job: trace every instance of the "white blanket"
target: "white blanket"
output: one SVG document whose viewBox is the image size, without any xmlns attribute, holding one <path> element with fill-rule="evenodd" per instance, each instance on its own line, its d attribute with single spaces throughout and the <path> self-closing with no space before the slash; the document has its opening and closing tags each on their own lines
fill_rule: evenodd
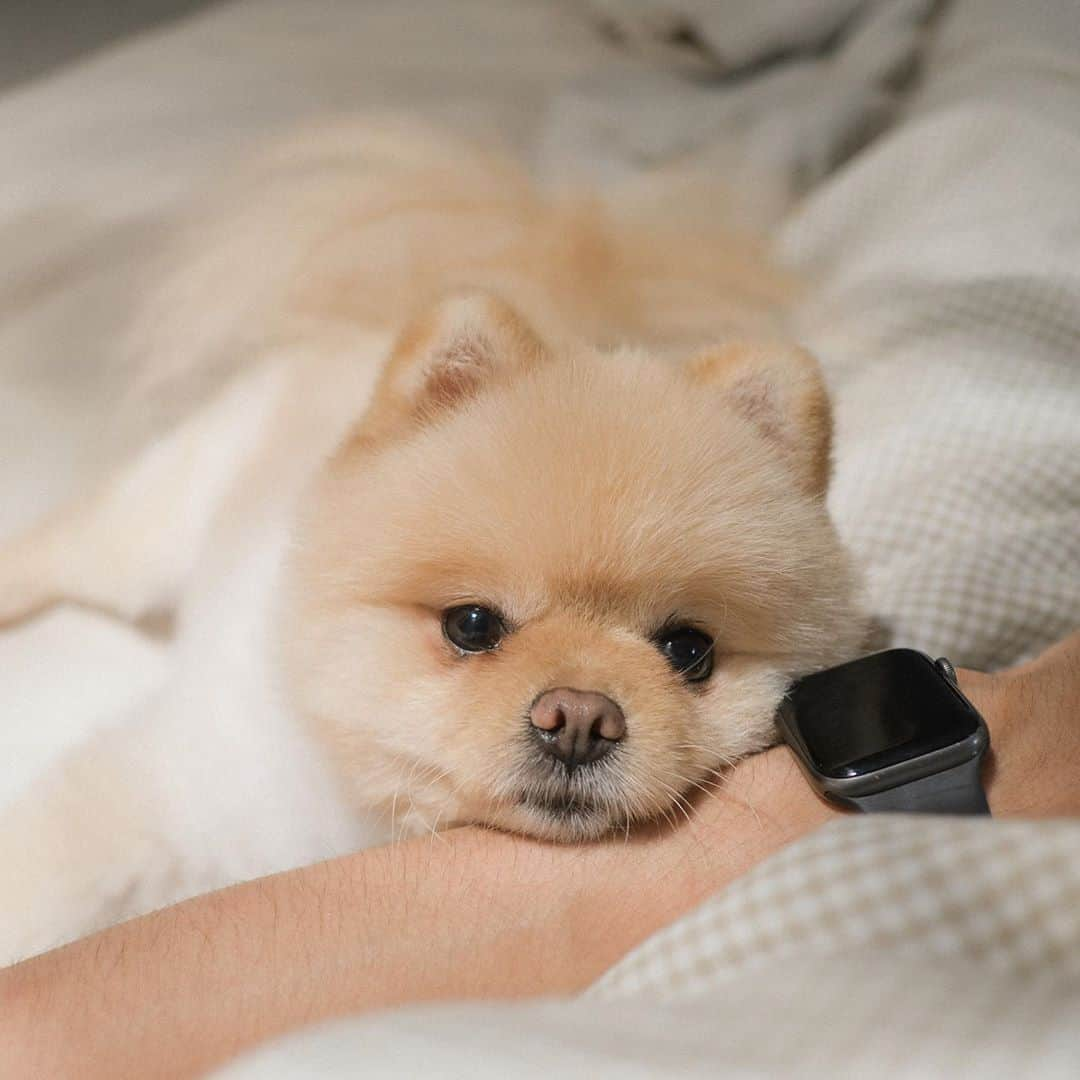
<svg viewBox="0 0 1080 1080">
<path fill-rule="evenodd" d="M 655 161 L 713 153 L 739 147 L 750 179 L 765 165 L 795 186 L 819 180 L 888 108 L 904 114 L 901 128 L 872 144 L 813 190 L 779 228 L 780 250 L 814 282 L 799 318 L 799 332 L 826 366 L 837 411 L 837 469 L 830 501 L 842 532 L 866 569 L 869 604 L 892 642 L 947 654 L 970 666 L 993 669 L 1029 656 L 1080 625 L 1080 40 L 1080 9 L 1064 0 L 1025 4 L 954 3 L 921 59 L 925 79 L 913 97 L 889 96 L 898 74 L 919 59 L 923 23 L 934 5 L 913 0 L 774 0 L 752 5 L 722 0 L 592 0 L 593 5 L 635 48 L 667 65 L 728 78 L 720 83 L 600 81 L 565 99 L 556 115 L 562 145 L 601 159 L 603 173 L 617 173 Z M 729 77 L 779 55 L 792 58 L 733 85 Z"/>
</svg>

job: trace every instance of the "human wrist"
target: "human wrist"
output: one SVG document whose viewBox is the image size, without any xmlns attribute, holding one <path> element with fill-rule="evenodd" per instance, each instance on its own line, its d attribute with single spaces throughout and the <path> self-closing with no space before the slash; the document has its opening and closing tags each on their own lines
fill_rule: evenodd
<svg viewBox="0 0 1080 1080">
<path fill-rule="evenodd" d="M 677 919 L 775 853 L 844 813 L 843 809 L 819 798 L 805 782 L 790 751 L 782 745 L 747 758 L 725 773 L 716 785 L 696 799 L 688 818 L 641 830 L 623 844 L 617 838 L 602 845 L 595 862 L 587 864 L 598 888 L 587 900 L 609 915 L 618 910 L 628 949 Z"/>
<path fill-rule="evenodd" d="M 1016 696 L 1013 678 L 1008 673 L 988 674 L 965 669 L 957 669 L 957 680 L 960 690 L 970 700 L 984 720 L 990 733 L 990 751 L 982 770 L 982 779 L 991 812 L 997 816 L 1008 816 L 1017 810 L 1015 786 L 1018 779 L 1014 765 L 1014 749 L 1017 727 L 1015 722 Z"/>
<path fill-rule="evenodd" d="M 778 746 L 740 762 L 715 789 L 698 800 L 689 820 L 668 828 L 642 831 L 623 844 L 616 839 L 584 848 L 555 850 L 559 873 L 566 872 L 565 886 L 574 902 L 559 911 L 580 933 L 568 963 L 571 981 L 590 966 L 597 976 L 611 960 L 683 914 L 780 849 L 848 811 L 816 795 L 804 779 L 788 747 Z M 1027 721 L 1036 704 L 1044 711 L 1067 696 L 1063 682 L 1054 695 L 1047 693 L 1048 660 L 1042 658 L 1018 670 L 992 675 L 959 670 L 960 687 L 988 722 L 993 750 L 984 774 L 991 810 L 998 816 L 1029 815 L 1070 812 L 1057 792 L 1063 785 L 1032 785 L 1032 777 L 1039 774 L 1037 756 L 1045 743 Z"/>
<path fill-rule="evenodd" d="M 1076 782 L 1076 762 L 1080 760 L 1080 725 L 1077 721 L 1077 703 L 1080 699 L 1080 632 L 1076 632 L 1022 666 L 988 676 L 968 671 L 958 672 L 960 686 L 986 719 L 991 735 L 991 753 L 986 775 L 990 806 L 995 815 L 1031 817 L 1076 816 L 1080 811 L 1080 789 Z"/>
</svg>

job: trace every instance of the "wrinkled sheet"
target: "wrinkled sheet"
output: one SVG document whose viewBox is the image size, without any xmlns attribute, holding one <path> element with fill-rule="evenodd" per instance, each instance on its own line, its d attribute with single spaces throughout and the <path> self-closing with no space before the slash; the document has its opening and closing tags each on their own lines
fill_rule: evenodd
<svg viewBox="0 0 1080 1080">
<path fill-rule="evenodd" d="M 607 78 L 565 95 L 555 117 L 563 145 L 598 155 L 608 176 L 658 161 L 697 156 L 722 168 L 736 146 L 752 171 L 768 164 L 789 186 L 765 198 L 810 191 L 778 225 L 778 249 L 813 284 L 798 314 L 796 332 L 822 359 L 836 408 L 836 469 L 830 499 L 840 529 L 866 572 L 868 606 L 881 623 L 881 641 L 950 655 L 959 663 L 991 670 L 1027 658 L 1080 624 L 1080 8 L 1066 0 L 1026 4 L 963 2 L 948 5 L 931 35 L 923 30 L 940 5 L 912 0 L 775 0 L 749 5 L 727 0 L 592 0 L 591 9 L 635 49 L 672 71 L 693 70 L 684 87 Z M 895 91 L 913 67 L 923 73 L 912 93 Z M 900 122 L 878 139 L 864 140 L 889 116 Z"/>
</svg>

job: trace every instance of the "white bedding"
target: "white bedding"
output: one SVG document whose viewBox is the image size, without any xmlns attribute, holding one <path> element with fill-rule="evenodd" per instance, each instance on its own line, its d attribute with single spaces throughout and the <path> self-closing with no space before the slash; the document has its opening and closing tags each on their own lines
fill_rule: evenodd
<svg viewBox="0 0 1080 1080">
<path fill-rule="evenodd" d="M 800 313 L 800 330 L 825 363 L 836 401 L 838 438 L 833 506 L 843 531 L 867 570 L 868 598 L 897 640 L 979 666 L 1005 665 L 1080 626 L 1080 8 L 1068 0 L 1013 5 L 1003 0 L 954 3 L 933 39 L 924 83 L 906 103 L 904 121 L 814 188 L 780 230 L 781 248 L 816 284 Z M 109 363 L 155 236 L 190 192 L 243 142 L 325 111 L 392 105 L 494 133 L 524 150 L 568 154 L 582 134 L 564 123 L 578 80 L 618 88 L 642 74 L 642 62 L 604 39 L 575 5 L 481 0 L 452 4 L 349 5 L 326 0 L 240 0 L 118 47 L 0 98 L 0 534 L 17 527 L 97 474 L 129 438 L 112 420 L 124 373 Z M 145 691 L 165 664 L 160 643 L 92 613 L 65 609 L 0 637 L 0 804 L 26 784 L 57 753 Z M 453 1012 L 408 1022 L 429 1051 L 455 1040 Z M 617 135 L 584 170 L 604 172 L 618 156 L 626 114 L 605 91 Z M 702 88 L 657 74 L 676 113 L 681 92 L 699 117 L 708 109 Z M 642 1063 L 670 1037 L 666 1025 L 641 1025 L 635 1038 Z M 549 1031 L 581 1003 L 512 1014 Z M 611 1041 L 587 1051 L 627 1076 L 649 1073 L 616 1054 Z M 403 1028 L 366 1021 L 365 1046 L 394 1046 Z M 629 1032 L 642 1013 L 606 1005 L 603 1017 L 613 1030 Z M 726 143 L 725 121 L 696 127 L 688 138 Z M 495 1007 L 468 1013 L 473 1024 L 504 1024 Z M 730 991 L 718 985 L 707 1016 L 720 1017 Z M 546 1068 L 557 1063 L 551 1040 L 536 1040 Z M 687 1057 L 685 1076 L 710 1070 Z M 828 86 L 828 71 L 816 70 L 814 86 Z"/>
</svg>

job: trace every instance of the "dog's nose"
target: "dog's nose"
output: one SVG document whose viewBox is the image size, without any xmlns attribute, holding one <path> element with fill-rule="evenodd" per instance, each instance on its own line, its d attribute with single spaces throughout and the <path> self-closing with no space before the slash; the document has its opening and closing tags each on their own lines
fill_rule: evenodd
<svg viewBox="0 0 1080 1080">
<path fill-rule="evenodd" d="M 597 761 L 610 751 L 626 732 L 625 716 L 618 704 L 603 694 L 566 688 L 557 688 L 545 692 L 534 702 L 529 715 L 533 735 L 545 752 L 563 762 L 570 770 Z"/>
</svg>

